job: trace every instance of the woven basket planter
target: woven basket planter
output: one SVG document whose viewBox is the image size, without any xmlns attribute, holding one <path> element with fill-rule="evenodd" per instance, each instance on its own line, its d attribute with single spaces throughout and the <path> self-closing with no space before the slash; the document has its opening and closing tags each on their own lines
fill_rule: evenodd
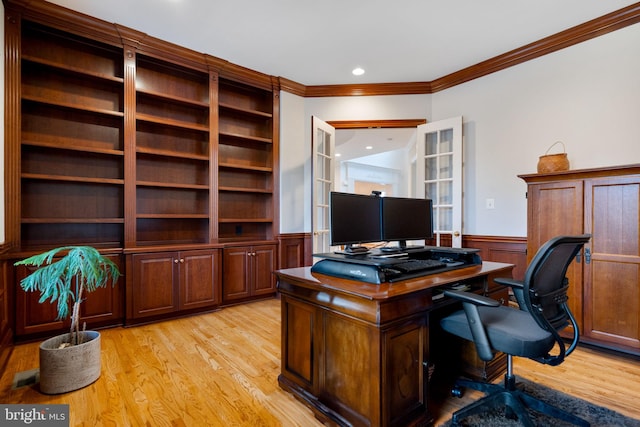
<svg viewBox="0 0 640 427">
<path fill-rule="evenodd" d="M 58 348 L 62 343 L 69 342 L 69 334 L 60 335 L 49 339 L 41 343 L 39 351 L 40 363 L 40 391 L 46 394 L 59 394 L 79 389 L 93 383 L 99 378 L 101 371 L 101 345 L 100 334 L 95 331 L 86 331 L 80 333 L 83 337 L 82 344 L 62 348 Z"/>
</svg>

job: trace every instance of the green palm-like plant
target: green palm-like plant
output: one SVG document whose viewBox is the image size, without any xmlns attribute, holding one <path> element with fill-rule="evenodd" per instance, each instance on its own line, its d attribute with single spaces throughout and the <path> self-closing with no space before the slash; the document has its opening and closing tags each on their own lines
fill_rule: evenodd
<svg viewBox="0 0 640 427">
<path fill-rule="evenodd" d="M 101 255 L 95 248 L 88 246 L 66 246 L 50 250 L 15 263 L 15 265 L 31 265 L 39 268 L 20 281 L 20 286 L 27 292 L 39 291 L 41 295 L 39 304 L 49 300 L 52 304 L 57 302 L 57 320 L 61 320 L 71 316 L 71 326 L 70 331 L 71 345 L 80 344 L 80 306 L 83 300 L 83 292 L 92 292 L 101 287 L 105 287 L 111 280 L 113 286 L 121 275 L 115 263 Z M 54 256 L 65 251 L 69 251 L 53 263 Z M 73 305 L 70 313 L 70 305 L 71 301 Z"/>
</svg>

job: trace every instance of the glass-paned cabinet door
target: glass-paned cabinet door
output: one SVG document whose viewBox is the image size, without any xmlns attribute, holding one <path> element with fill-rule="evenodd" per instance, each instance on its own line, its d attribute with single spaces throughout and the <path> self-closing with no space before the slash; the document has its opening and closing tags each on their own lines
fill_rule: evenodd
<svg viewBox="0 0 640 427">
<path fill-rule="evenodd" d="M 313 213 L 312 226 L 313 234 L 312 239 L 313 253 L 324 253 L 329 252 L 330 248 L 329 221 L 329 197 L 334 185 L 334 161 L 335 129 L 325 122 L 315 117 L 312 117 L 312 149 L 313 157 L 312 168 L 313 190 L 312 201 Z"/>
<path fill-rule="evenodd" d="M 417 194 L 422 194 L 433 201 L 434 217 L 434 233 L 437 245 L 440 245 L 442 235 L 451 235 L 452 247 L 460 247 L 462 243 L 462 117 L 454 118 L 418 126 L 417 141 L 417 162 L 418 166 L 417 177 Z"/>
</svg>

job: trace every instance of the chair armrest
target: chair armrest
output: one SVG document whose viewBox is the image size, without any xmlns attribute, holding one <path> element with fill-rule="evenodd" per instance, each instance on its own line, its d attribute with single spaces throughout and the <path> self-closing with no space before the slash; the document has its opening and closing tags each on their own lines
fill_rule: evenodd
<svg viewBox="0 0 640 427">
<path fill-rule="evenodd" d="M 528 311 L 524 297 L 524 281 L 508 278 L 495 278 L 494 281 L 499 284 L 511 287 L 519 307 L 521 310 Z"/>
<path fill-rule="evenodd" d="M 497 307 L 501 305 L 498 301 L 484 296 L 468 292 L 452 290 L 446 290 L 442 293 L 446 296 L 460 300 L 463 302 L 467 302 L 471 303 L 475 305 L 480 305 L 484 306 Z"/>
<path fill-rule="evenodd" d="M 523 289 L 524 285 L 523 281 L 510 278 L 495 278 L 494 281 L 499 284 L 512 287 L 515 292 L 515 289 Z"/>
<path fill-rule="evenodd" d="M 463 308 L 476 349 L 478 355 L 482 360 L 487 361 L 492 360 L 494 356 L 493 351 L 490 345 L 486 331 L 480 317 L 478 306 L 492 307 L 496 308 L 502 306 L 499 302 L 493 299 L 480 295 L 463 291 L 449 290 L 444 290 L 444 295 L 461 301 Z"/>
</svg>

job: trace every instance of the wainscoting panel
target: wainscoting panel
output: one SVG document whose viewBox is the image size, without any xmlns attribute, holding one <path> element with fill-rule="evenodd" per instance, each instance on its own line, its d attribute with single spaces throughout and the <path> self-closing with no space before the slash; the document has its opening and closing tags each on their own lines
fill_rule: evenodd
<svg viewBox="0 0 640 427">
<path fill-rule="evenodd" d="M 527 244 L 526 237 L 519 238 L 515 237 L 485 236 L 470 235 L 468 236 L 463 236 L 463 247 L 480 249 L 481 258 L 485 261 L 489 261 L 509 263 L 515 265 L 513 275 L 515 279 L 523 280 L 526 267 L 526 250 Z"/>
<path fill-rule="evenodd" d="M 514 278 L 522 280 L 526 269 L 526 252 L 527 242 L 525 237 L 484 236 L 476 235 L 464 235 L 463 240 L 463 247 L 480 249 L 480 255 L 483 260 L 488 261 L 501 262 L 514 264 Z M 280 269 L 304 266 L 312 265 L 311 242 L 311 233 L 293 233 L 280 235 Z M 451 246 L 451 240 L 443 238 L 441 242 L 441 246 Z M 433 244 L 431 241 L 426 244 Z"/>
<path fill-rule="evenodd" d="M 306 249 L 305 241 L 307 234 L 303 233 L 294 233 L 281 235 L 279 237 L 280 246 L 279 261 L 278 269 L 282 269 L 300 267 L 306 265 L 311 265 L 305 263 Z"/>
</svg>

